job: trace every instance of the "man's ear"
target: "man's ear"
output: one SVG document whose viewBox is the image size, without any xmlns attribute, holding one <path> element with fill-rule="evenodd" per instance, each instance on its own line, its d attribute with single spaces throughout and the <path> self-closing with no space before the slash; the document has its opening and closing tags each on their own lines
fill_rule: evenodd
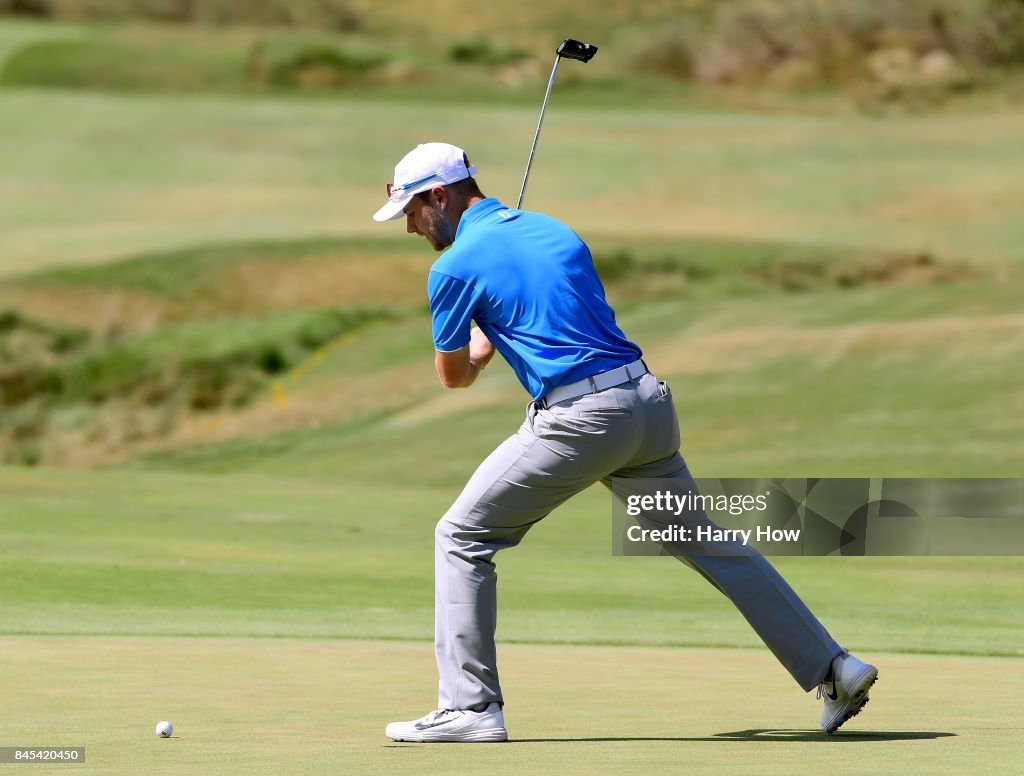
<svg viewBox="0 0 1024 776">
<path fill-rule="evenodd" d="M 442 186 L 435 186 L 430 190 L 431 199 L 442 209 L 446 209 L 449 199 L 446 188 Z"/>
</svg>

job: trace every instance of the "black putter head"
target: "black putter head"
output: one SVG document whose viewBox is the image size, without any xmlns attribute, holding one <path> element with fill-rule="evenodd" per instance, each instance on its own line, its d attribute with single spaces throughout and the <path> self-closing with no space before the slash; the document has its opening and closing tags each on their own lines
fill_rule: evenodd
<svg viewBox="0 0 1024 776">
<path fill-rule="evenodd" d="M 563 57 L 587 63 L 597 52 L 598 48 L 591 44 L 572 39 L 566 39 L 557 48 L 556 53 L 559 57 Z"/>
</svg>

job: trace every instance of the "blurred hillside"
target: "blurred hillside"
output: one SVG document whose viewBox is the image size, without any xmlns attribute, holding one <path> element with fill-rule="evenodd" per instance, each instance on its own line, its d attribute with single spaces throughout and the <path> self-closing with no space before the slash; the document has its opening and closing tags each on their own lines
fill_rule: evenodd
<svg viewBox="0 0 1024 776">
<path fill-rule="evenodd" d="M 902 103 L 918 109 L 970 94 L 996 91 L 1011 100 L 1024 100 L 1020 71 L 1024 65 L 1024 0 L 675 0 L 642 3 L 566 0 L 523 4 L 510 13 L 502 6 L 450 0 L 428 14 L 407 0 L 385 3 L 347 0 L 0 0 L 0 15 L 81 25 L 74 34 L 30 42 L 10 56 L 1 78 L 8 85 L 114 89 L 233 90 L 271 89 L 332 90 L 407 88 L 414 93 L 469 89 L 478 97 L 544 81 L 553 43 L 568 34 L 600 43 L 603 51 L 590 67 L 565 74 L 566 81 L 596 84 L 621 96 L 654 90 L 659 100 L 678 96 L 679 86 L 802 92 L 805 99 L 816 90 L 838 89 L 862 109 Z"/>
</svg>

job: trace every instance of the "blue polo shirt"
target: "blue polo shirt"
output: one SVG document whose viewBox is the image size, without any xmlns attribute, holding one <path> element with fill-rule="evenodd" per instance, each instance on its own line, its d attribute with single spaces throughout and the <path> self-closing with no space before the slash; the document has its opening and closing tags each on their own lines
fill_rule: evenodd
<svg viewBox="0 0 1024 776">
<path fill-rule="evenodd" d="M 627 364 L 641 357 L 641 349 L 627 339 L 617 325 L 586 245 L 571 229 L 549 216 L 507 208 L 495 198 L 487 198 L 467 209 L 462 215 L 453 245 L 433 264 L 427 281 L 435 349 L 449 353 L 469 344 L 472 319 L 506 360 L 530 395 L 537 400 L 555 388 Z"/>
</svg>

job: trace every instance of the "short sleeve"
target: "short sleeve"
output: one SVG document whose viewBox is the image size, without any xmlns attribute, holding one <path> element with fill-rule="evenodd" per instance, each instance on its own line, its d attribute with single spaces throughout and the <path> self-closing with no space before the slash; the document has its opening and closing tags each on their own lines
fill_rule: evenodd
<svg viewBox="0 0 1024 776">
<path fill-rule="evenodd" d="M 435 350 L 445 352 L 456 351 L 469 344 L 471 324 L 479 295 L 471 284 L 440 272 L 431 271 L 428 278 L 428 293 L 432 322 L 432 331 Z"/>
</svg>

